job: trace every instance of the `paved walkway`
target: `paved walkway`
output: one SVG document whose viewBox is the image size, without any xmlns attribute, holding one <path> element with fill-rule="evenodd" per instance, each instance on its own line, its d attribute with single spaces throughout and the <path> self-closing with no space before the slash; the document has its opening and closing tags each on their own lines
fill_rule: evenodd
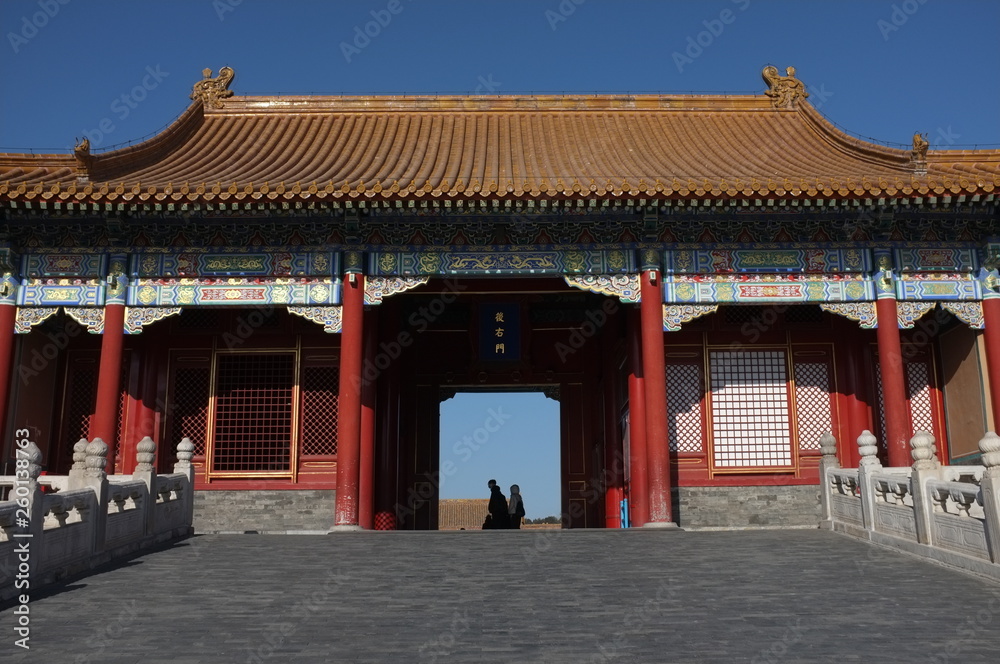
<svg viewBox="0 0 1000 664">
<path fill-rule="evenodd" d="M 36 594 L 30 605 L 31 651 L 15 648 L 15 615 L 8 605 L 0 615 L 0 662 L 173 664 L 267 662 L 475 662 L 479 663 L 700 662 L 1000 662 L 1000 586 L 824 531 L 792 530 L 727 532 L 597 531 L 406 533 L 345 533 L 317 536 L 199 536 Z"/>
</svg>

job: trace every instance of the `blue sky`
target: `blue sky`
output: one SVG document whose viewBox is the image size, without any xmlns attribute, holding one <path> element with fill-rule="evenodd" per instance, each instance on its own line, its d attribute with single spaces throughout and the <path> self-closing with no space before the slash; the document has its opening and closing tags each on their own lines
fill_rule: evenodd
<svg viewBox="0 0 1000 664">
<path fill-rule="evenodd" d="M 356 2 L 236 0 L 3 0 L 0 4 L 0 151 L 62 151 L 87 134 L 96 150 L 141 138 L 161 129 L 184 111 L 203 68 L 234 67 L 236 94 L 615 92 L 762 92 L 761 68 L 794 66 L 811 93 L 810 101 L 829 119 L 856 135 L 908 145 L 915 130 L 927 133 L 932 149 L 988 144 L 1000 147 L 1000 3 L 992 0 L 845 0 L 827 1 L 704 0 L 678 2 L 588 0 L 486 1 L 377 0 Z M 560 511 L 550 470 L 530 472 L 545 465 L 535 452 L 537 436 L 521 434 L 494 448 L 506 450 L 485 469 L 478 466 L 501 432 L 445 484 L 460 495 L 483 496 L 486 476 L 496 476 L 505 489 L 513 480 L 521 483 L 532 516 Z M 483 424 L 483 408 L 504 404 L 503 397 L 477 397 L 486 403 L 467 407 L 468 420 L 446 416 L 441 430 L 445 448 Z M 555 419 L 536 406 L 513 403 L 509 429 Z M 444 414 L 461 401 L 443 403 Z"/>
</svg>

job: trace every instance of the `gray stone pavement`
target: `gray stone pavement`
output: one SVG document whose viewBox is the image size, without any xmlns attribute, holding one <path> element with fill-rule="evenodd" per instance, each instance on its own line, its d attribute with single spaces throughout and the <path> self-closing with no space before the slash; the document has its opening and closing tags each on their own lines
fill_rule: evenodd
<svg viewBox="0 0 1000 664">
<path fill-rule="evenodd" d="M 290 536 L 236 535 L 197 536 L 34 594 L 30 606 L 31 651 L 15 647 L 15 610 L 8 604 L 0 615 L 0 662 L 189 664 L 261 662 L 671 662 L 1000 662 L 1000 585 L 819 530 L 697 532 L 596 530 L 421 533 L 346 533 Z"/>
</svg>

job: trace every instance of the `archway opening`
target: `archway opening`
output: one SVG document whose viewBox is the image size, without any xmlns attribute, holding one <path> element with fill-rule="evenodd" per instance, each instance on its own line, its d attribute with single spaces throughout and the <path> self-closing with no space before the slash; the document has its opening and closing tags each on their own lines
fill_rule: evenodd
<svg viewBox="0 0 1000 664">
<path fill-rule="evenodd" d="M 526 517 L 530 522 L 550 520 L 558 527 L 561 509 L 560 404 L 539 391 L 461 391 L 440 404 L 440 467 L 439 530 L 480 529 L 484 520 L 489 496 L 488 479 L 495 479 L 508 500 L 511 484 L 518 484 L 525 505 Z"/>
</svg>

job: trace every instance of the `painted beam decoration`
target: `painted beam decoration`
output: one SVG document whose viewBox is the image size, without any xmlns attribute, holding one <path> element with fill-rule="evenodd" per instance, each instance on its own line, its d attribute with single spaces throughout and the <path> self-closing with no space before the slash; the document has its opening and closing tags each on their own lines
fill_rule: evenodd
<svg viewBox="0 0 1000 664">
<path fill-rule="evenodd" d="M 902 242 L 875 245 L 743 241 L 729 244 L 644 244 L 637 246 L 587 244 L 426 246 L 398 245 L 385 252 L 376 246 L 338 246 L 338 250 L 232 246 L 141 249 L 135 252 L 45 249 L 17 255 L 0 246 L 5 267 L 2 296 L 18 306 L 18 333 L 29 331 L 37 315 L 63 308 L 88 317 L 92 331 L 101 329 L 95 311 L 112 302 L 124 303 L 133 313 L 126 326 L 129 333 L 138 333 L 144 325 L 191 306 L 277 305 L 294 307 L 299 315 L 307 314 L 330 330 L 338 326 L 329 309 L 341 305 L 341 274 L 345 271 L 366 273 L 366 304 L 377 304 L 384 297 L 419 286 L 434 276 L 506 277 L 524 275 L 560 276 L 571 286 L 635 303 L 639 300 L 636 279 L 644 255 L 663 270 L 665 329 L 675 329 L 690 313 L 721 304 L 822 303 L 867 325 L 871 316 L 864 305 L 889 292 L 902 303 L 941 303 L 973 327 L 982 326 L 980 299 L 1000 296 L 1000 245 L 974 246 L 968 243 Z M 923 307 L 904 307 L 900 325 L 911 325 Z"/>
<path fill-rule="evenodd" d="M 312 277 L 338 275 L 340 268 L 339 254 L 335 252 L 308 252 L 262 251 L 258 252 L 238 251 L 215 251 L 191 249 L 176 253 L 139 253 L 131 256 L 130 275 L 134 278 L 163 277 L 277 277 Z"/>
<path fill-rule="evenodd" d="M 281 304 L 308 305 L 338 305 L 341 299 L 341 285 L 339 279 L 321 278 L 268 277 L 264 278 L 232 277 L 226 278 L 138 279 L 130 285 L 128 304 L 141 307 L 160 306 L 233 306 Z"/>
<path fill-rule="evenodd" d="M 856 248 L 835 249 L 819 248 L 799 248 L 777 245 L 772 248 L 704 248 L 664 251 L 664 272 L 668 274 L 787 273 L 812 273 L 817 274 L 840 273 L 863 273 L 871 271 L 871 258 L 867 250 Z"/>
<path fill-rule="evenodd" d="M 499 247 L 479 250 L 455 251 L 372 252 L 369 256 L 369 274 L 391 276 L 430 275 L 454 275 L 487 276 L 590 274 L 613 274 L 635 272 L 634 252 L 620 249 L 603 250 L 587 249 L 573 249 L 541 250 L 529 248 Z"/>
<path fill-rule="evenodd" d="M 696 248 L 664 251 L 664 299 L 667 304 L 801 302 L 848 302 L 874 299 L 875 291 L 869 275 L 872 265 L 870 251 L 858 248 L 800 248 L 782 245 L 776 245 L 766 248 Z"/>
</svg>

